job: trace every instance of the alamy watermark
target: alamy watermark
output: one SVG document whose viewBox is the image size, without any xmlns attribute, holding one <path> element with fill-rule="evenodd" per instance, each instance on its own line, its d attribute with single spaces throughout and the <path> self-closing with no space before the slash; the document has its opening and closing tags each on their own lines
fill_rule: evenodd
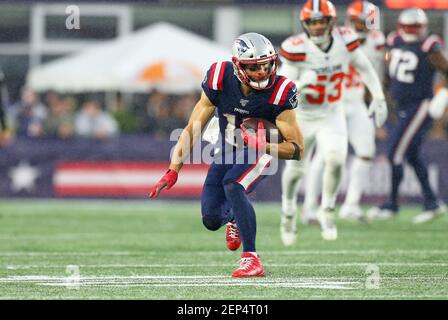
<svg viewBox="0 0 448 320">
<path fill-rule="evenodd" d="M 379 289 L 380 287 L 381 282 L 380 269 L 378 265 L 374 264 L 368 264 L 366 268 L 365 273 L 368 275 L 366 279 L 365 286 L 366 289 Z"/>
<path fill-rule="evenodd" d="M 213 164 L 257 164 L 260 158 L 266 153 L 266 149 L 262 148 L 258 150 L 245 146 L 242 134 L 242 130 L 238 128 L 233 128 L 225 130 L 224 137 L 218 129 L 213 134 L 213 141 L 205 141 L 202 136 L 201 123 L 198 121 L 192 124 L 193 140 L 192 142 L 190 136 L 184 129 L 176 129 L 171 132 L 170 141 L 177 142 L 182 137 L 183 144 L 172 148 L 170 154 L 171 162 L 175 164 Z M 271 147 L 269 154 L 272 158 L 269 167 L 263 174 L 266 175 L 272 175 L 276 173 L 278 169 L 278 157 L 277 148 Z M 263 134 L 267 137 L 270 144 L 275 145 L 280 143 L 280 136 L 277 129 L 264 129 Z M 246 132 L 251 135 L 257 134 L 253 129 L 247 129 Z M 204 142 L 208 143 L 204 145 Z"/>
<path fill-rule="evenodd" d="M 65 22 L 66 27 L 69 31 L 74 29 L 79 30 L 80 28 L 80 10 L 79 6 L 75 5 L 70 5 L 66 7 L 65 13 L 68 15 Z"/>
<path fill-rule="evenodd" d="M 67 265 L 65 271 L 68 276 L 65 280 L 65 285 L 67 289 L 74 289 L 79 290 L 80 286 L 80 275 L 79 266 L 75 265 Z"/>
</svg>

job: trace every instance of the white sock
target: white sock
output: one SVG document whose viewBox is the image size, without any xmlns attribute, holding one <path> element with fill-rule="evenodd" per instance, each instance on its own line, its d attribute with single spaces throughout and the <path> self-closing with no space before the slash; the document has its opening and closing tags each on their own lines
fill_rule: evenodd
<svg viewBox="0 0 448 320">
<path fill-rule="evenodd" d="M 342 172 L 342 165 L 327 163 L 324 170 L 323 177 L 322 199 L 321 204 L 321 208 L 334 208 L 336 204 L 337 193 L 339 186 L 341 178 Z"/>
<path fill-rule="evenodd" d="M 297 211 L 297 200 L 295 196 L 293 199 L 289 199 L 282 195 L 282 213 L 288 216 L 294 216 Z"/>
<path fill-rule="evenodd" d="M 297 196 L 296 196 L 300 180 L 303 174 L 302 166 L 298 167 L 292 166 L 287 165 L 283 171 L 282 176 L 282 210 L 284 214 L 291 215 L 295 215 L 297 210 Z"/>
<path fill-rule="evenodd" d="M 322 183 L 324 166 L 324 159 L 318 151 L 314 157 L 313 157 L 309 166 L 307 169 L 306 178 L 306 182 L 304 204 L 304 210 L 312 210 L 318 208 L 319 197 L 321 193 L 322 187 Z"/>
<path fill-rule="evenodd" d="M 361 198 L 366 186 L 366 183 L 368 180 L 370 168 L 372 164 L 372 161 L 362 159 L 358 157 L 355 157 L 352 163 L 350 171 L 350 179 L 348 188 L 345 200 L 344 205 L 354 206 L 358 206 L 360 202 Z"/>
</svg>

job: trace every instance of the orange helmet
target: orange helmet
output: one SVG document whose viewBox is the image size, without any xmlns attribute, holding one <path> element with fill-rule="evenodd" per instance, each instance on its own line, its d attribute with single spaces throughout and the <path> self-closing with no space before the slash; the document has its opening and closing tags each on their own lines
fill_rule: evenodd
<svg viewBox="0 0 448 320">
<path fill-rule="evenodd" d="M 336 21 L 336 10 L 332 2 L 328 0 L 308 0 L 303 7 L 300 12 L 300 19 L 302 26 L 307 34 L 314 43 L 318 45 L 324 43 L 330 39 L 331 31 Z M 328 26 L 323 35 L 314 35 L 310 33 L 310 30 L 308 25 L 310 21 L 316 20 L 320 20 L 323 19 L 327 19 Z"/>
<path fill-rule="evenodd" d="M 361 39 L 364 39 L 367 35 L 369 29 L 379 22 L 379 20 L 377 21 L 375 20 L 379 19 L 377 6 L 367 1 L 362 1 L 358 0 L 353 2 L 348 6 L 347 11 L 347 17 L 346 24 L 354 29 L 358 34 Z"/>
</svg>

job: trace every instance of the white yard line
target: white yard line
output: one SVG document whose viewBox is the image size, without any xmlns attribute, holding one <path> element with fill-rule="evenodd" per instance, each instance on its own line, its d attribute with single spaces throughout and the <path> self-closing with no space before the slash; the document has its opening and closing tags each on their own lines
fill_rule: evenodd
<svg viewBox="0 0 448 320">
<path fill-rule="evenodd" d="M 116 275 L 92 275 L 80 276 L 76 278 L 68 277 L 44 275 L 23 275 L 19 276 L 12 276 L 0 278 L 0 283 L 5 284 L 30 284 L 39 286 L 56 287 L 63 287 L 74 290 L 83 287 L 133 288 L 134 287 L 145 287 L 149 288 L 158 287 L 220 287 L 224 288 L 233 287 L 261 287 L 266 288 L 307 289 L 347 290 L 364 289 L 365 280 L 364 277 L 355 278 L 333 277 L 311 277 L 291 278 L 287 277 L 275 278 L 268 277 L 262 278 L 255 278 L 233 279 L 229 276 L 187 276 L 165 275 L 122 276 Z M 371 295 L 366 293 L 365 295 L 347 296 L 345 298 L 355 299 L 394 298 L 403 299 L 432 298 L 446 298 L 446 295 L 395 295 L 386 293 L 382 295 Z M 384 277 L 382 279 L 383 286 L 386 281 L 397 280 L 420 280 L 425 277 L 405 277 L 401 278 L 397 277 L 392 278 Z M 306 296 L 305 299 L 325 299 L 332 298 L 327 295 L 317 295 L 313 296 Z M 433 279 L 439 281 L 448 280 L 444 277 L 433 277 Z M 16 298 L 17 297 L 0 297 L 2 299 Z M 59 295 L 56 299 L 67 298 Z M 263 295 L 253 297 L 262 298 Z"/>
<path fill-rule="evenodd" d="M 236 264 L 225 263 L 201 264 L 153 264 L 149 263 L 147 264 L 76 264 L 80 268 L 160 268 L 196 268 L 211 267 L 215 268 L 226 267 L 232 267 Z M 326 267 L 330 268 L 351 267 L 363 267 L 374 263 L 371 262 L 345 262 L 343 263 L 272 263 L 274 264 L 264 263 L 263 265 L 268 268 L 299 267 Z M 448 267 L 448 263 L 442 262 L 420 262 L 376 262 L 373 264 L 380 266 L 398 266 L 421 267 Z M 65 269 L 67 265 L 56 264 L 38 265 L 17 264 L 15 265 L 10 264 L 1 266 L 0 267 L 9 270 L 36 269 Z"/>
<path fill-rule="evenodd" d="M 63 286 L 69 288 L 75 286 L 80 286 L 137 287 L 143 286 L 158 287 L 208 287 L 212 286 L 216 287 L 241 286 L 273 287 L 278 288 L 305 288 L 328 289 L 354 289 L 353 285 L 359 285 L 359 281 L 351 281 L 335 279 L 323 280 L 316 278 L 265 278 L 243 279 L 233 279 L 228 276 L 106 276 L 102 275 L 94 276 L 84 276 L 74 279 L 69 277 L 65 277 L 38 275 L 26 275 L 22 276 L 13 276 L 0 278 L 0 283 L 31 283 L 36 285 L 49 286 Z"/>
<path fill-rule="evenodd" d="M 372 249 L 364 250 L 361 249 L 357 250 L 303 250 L 281 251 L 260 251 L 260 254 L 265 255 L 277 256 L 304 255 L 389 255 L 441 255 L 448 254 L 448 250 L 441 249 L 429 250 L 422 249 L 420 250 L 413 249 L 405 250 L 407 249 L 388 250 Z M 65 256 L 140 256 L 153 255 L 159 255 L 163 253 L 162 251 L 103 251 L 87 252 L 83 251 L 77 252 L 70 252 L 66 251 L 62 252 L 50 251 L 10 251 L 8 252 L 0 252 L 0 256 Z M 170 251 L 170 254 L 175 255 L 209 255 L 228 256 L 229 252 L 225 250 L 221 251 L 200 251 L 185 250 L 181 251 Z"/>
<path fill-rule="evenodd" d="M 322 283 L 323 284 L 314 284 L 302 283 L 298 284 L 292 283 L 264 283 L 260 282 L 256 283 L 186 283 L 161 284 L 145 283 L 123 283 L 115 284 L 105 283 L 83 283 L 79 286 L 101 286 L 126 288 L 133 287 L 149 287 L 147 286 L 156 287 L 208 287 L 241 287 L 248 286 L 257 287 L 280 288 L 301 288 L 324 289 L 344 289 L 342 290 L 355 289 L 344 285 L 334 285 Z M 47 283 L 38 283 L 38 285 L 47 286 L 67 286 L 67 284 L 63 284 Z"/>
</svg>

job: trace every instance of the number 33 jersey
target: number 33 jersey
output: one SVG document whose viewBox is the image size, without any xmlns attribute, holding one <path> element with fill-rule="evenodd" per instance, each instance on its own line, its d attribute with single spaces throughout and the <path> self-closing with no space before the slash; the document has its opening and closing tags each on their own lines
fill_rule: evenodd
<svg viewBox="0 0 448 320">
<path fill-rule="evenodd" d="M 398 107 L 405 105 L 409 102 L 417 101 L 432 98 L 433 92 L 434 77 L 436 71 L 427 58 L 427 54 L 431 52 L 441 51 L 443 46 L 441 38 L 436 35 L 431 35 L 417 42 L 408 43 L 403 40 L 397 32 L 391 32 L 387 39 L 387 47 L 389 54 L 388 75 L 390 79 L 389 84 L 389 90 L 394 100 L 398 103 Z"/>
<path fill-rule="evenodd" d="M 355 32 L 348 28 L 340 27 L 332 30 L 332 43 L 329 49 L 325 52 L 312 42 L 305 33 L 298 34 L 290 37 L 282 43 L 280 52 L 283 65 L 279 72 L 280 73 L 291 79 L 298 80 L 305 71 L 312 70 L 316 72 L 318 76 L 318 83 L 307 87 L 302 94 L 299 91 L 299 105 L 297 109 L 298 114 L 307 117 L 324 117 L 335 108 L 340 105 L 341 100 L 344 94 L 344 81 L 352 60 L 352 52 L 358 48 L 361 44 Z"/>
</svg>

